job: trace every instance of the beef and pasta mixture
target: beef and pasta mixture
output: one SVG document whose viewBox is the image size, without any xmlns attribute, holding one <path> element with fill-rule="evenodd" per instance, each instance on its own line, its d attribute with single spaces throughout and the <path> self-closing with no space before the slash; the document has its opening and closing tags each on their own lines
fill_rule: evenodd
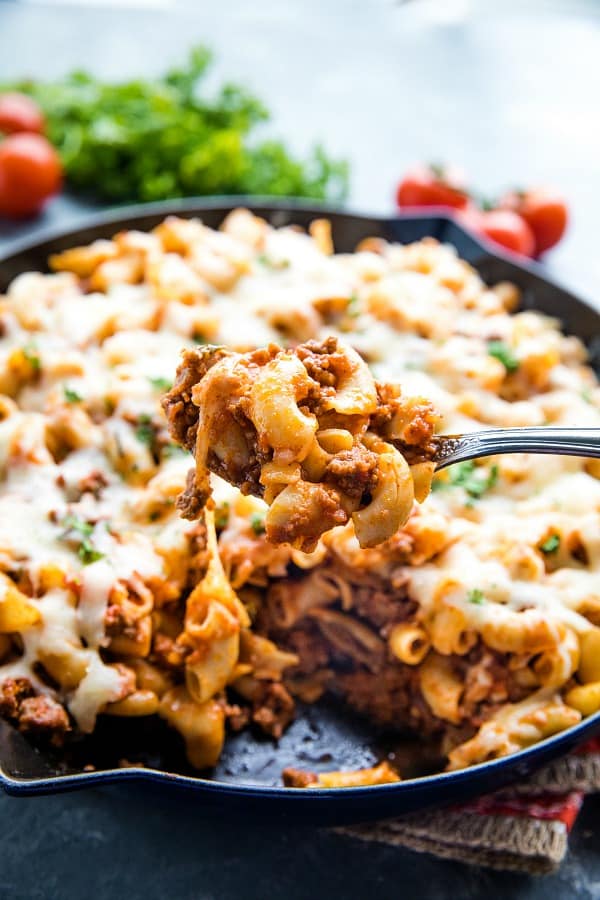
<svg viewBox="0 0 600 900">
<path fill-rule="evenodd" d="M 247 493 L 262 497 L 269 506 L 264 522 L 267 541 L 277 544 L 285 543 L 307 552 L 314 551 L 322 534 L 352 519 L 355 534 L 361 547 L 375 546 L 392 537 L 409 518 L 415 499 L 423 501 L 429 492 L 434 466 L 426 461 L 410 465 L 391 440 L 427 457 L 436 420 L 431 404 L 422 398 L 401 398 L 398 386 L 376 383 L 368 367 L 357 352 L 334 337 L 321 341 L 310 341 L 285 351 L 275 344 L 243 355 L 216 346 L 185 352 L 174 387 L 163 401 L 173 438 L 195 454 L 195 468 L 190 471 L 188 486 L 178 505 L 184 517 L 195 518 L 210 496 L 210 470 Z"/>
<path fill-rule="evenodd" d="M 239 209 L 215 232 L 196 220 L 168 219 L 149 233 L 127 232 L 52 257 L 53 274 L 26 273 L 14 280 L 0 303 L 0 713 L 22 731 L 59 744 L 68 734 L 93 732 L 98 716 L 162 716 L 182 736 L 191 765 L 203 770 L 217 762 L 227 733 L 250 725 L 277 739 L 294 717 L 296 700 L 314 703 L 326 694 L 385 729 L 411 729 L 439 740 L 451 769 L 516 751 L 600 709 L 600 465 L 590 460 L 516 455 L 457 465 L 435 476 L 426 498 L 430 470 L 407 465 L 397 442 L 424 446 L 434 428 L 455 434 L 485 427 L 537 424 L 600 426 L 600 390 L 578 339 L 562 335 L 558 322 L 536 312 L 518 312 L 518 291 L 508 283 L 489 286 L 450 248 L 429 239 L 406 247 L 368 239 L 351 254 L 334 254 L 327 221 L 315 221 L 308 232 L 274 227 Z M 387 763 L 356 773 L 287 771 L 286 783 L 296 786 L 379 783 L 403 776 Z M 396 521 L 370 515 L 391 466 L 403 475 Z M 343 380 L 354 370 L 368 386 L 366 407 L 337 409 L 326 400 L 344 399 Z M 292 516 L 295 508 L 309 508 L 322 487 L 330 500 L 317 518 Z M 208 403 L 197 405 L 204 382 L 220 388 Z M 252 375 L 235 399 L 228 378 Z M 299 405 L 286 402 L 292 366 Z M 283 453 L 286 440 L 301 447 L 295 460 Z M 287 433 L 276 435 L 279 398 Z M 252 430 L 272 433 L 264 446 Z"/>
</svg>

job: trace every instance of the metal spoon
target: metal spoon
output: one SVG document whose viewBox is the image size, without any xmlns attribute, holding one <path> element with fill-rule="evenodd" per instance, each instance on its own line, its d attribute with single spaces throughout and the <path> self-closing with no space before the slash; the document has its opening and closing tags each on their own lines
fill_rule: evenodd
<svg viewBox="0 0 600 900">
<path fill-rule="evenodd" d="M 518 453 L 528 453 L 577 456 L 592 458 L 600 458 L 600 428 L 575 428 L 540 426 L 535 427 L 501 428 L 474 432 L 461 435 L 443 435 L 434 437 L 424 452 L 414 450 L 400 442 L 392 441 L 407 457 L 411 463 L 421 461 L 435 461 L 437 471 L 456 463 L 497 454 Z"/>
</svg>

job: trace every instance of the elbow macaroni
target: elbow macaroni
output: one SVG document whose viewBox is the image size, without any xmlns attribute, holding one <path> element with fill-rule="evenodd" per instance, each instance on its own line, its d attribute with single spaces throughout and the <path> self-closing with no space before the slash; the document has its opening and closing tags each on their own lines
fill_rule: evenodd
<svg viewBox="0 0 600 900">
<path fill-rule="evenodd" d="M 55 743 L 66 730 L 93 731 L 97 716 L 160 716 L 180 734 L 192 767 L 211 767 L 221 752 L 227 728 L 249 722 L 277 736 L 293 716 L 293 695 L 312 703 L 328 690 L 379 724 L 442 736 L 450 769 L 473 764 L 527 746 L 600 710 L 600 469 L 595 461 L 519 455 L 454 467 L 431 481 L 432 467 L 419 456 L 437 425 L 434 406 L 447 433 L 529 424 L 600 426 L 600 390 L 579 341 L 562 335 L 555 321 L 534 311 L 518 312 L 518 291 L 510 285 L 487 286 L 451 249 L 428 239 L 406 247 L 368 239 L 352 254 L 334 254 L 328 222 L 314 222 L 308 235 L 235 210 L 217 232 L 194 220 L 168 219 L 148 234 L 130 232 L 52 257 L 53 274 L 24 273 L 11 283 L 0 305 L 0 706 L 22 730 L 48 728 Z M 392 781 L 399 775 L 385 765 L 362 771 L 291 775 L 289 783 L 336 787 Z M 174 442 L 160 401 L 170 390 L 183 347 L 178 379 L 167 405 Z M 34 720 L 24 698 L 37 695 L 40 711 Z M 189 457 L 178 444 L 196 452 L 191 475 Z"/>
</svg>

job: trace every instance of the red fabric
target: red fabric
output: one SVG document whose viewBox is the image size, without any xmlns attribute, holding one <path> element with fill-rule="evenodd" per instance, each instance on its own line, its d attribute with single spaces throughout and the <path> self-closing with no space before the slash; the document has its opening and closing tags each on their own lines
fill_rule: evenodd
<svg viewBox="0 0 600 900">
<path fill-rule="evenodd" d="M 596 737 L 591 739 L 577 748 L 574 752 L 581 755 L 589 753 L 600 753 L 600 737 Z"/>
<path fill-rule="evenodd" d="M 570 832 L 575 822 L 584 798 L 583 792 L 576 791 L 562 796 L 546 795 L 532 797 L 522 796 L 517 796 L 505 798 L 497 798 L 493 795 L 483 796 L 472 802 L 461 806 L 462 811 L 487 815 L 503 815 L 564 822 Z"/>
</svg>

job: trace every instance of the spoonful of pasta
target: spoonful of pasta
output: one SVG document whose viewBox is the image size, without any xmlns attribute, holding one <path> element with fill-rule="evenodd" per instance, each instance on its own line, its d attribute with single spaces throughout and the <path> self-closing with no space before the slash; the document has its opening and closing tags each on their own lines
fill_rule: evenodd
<svg viewBox="0 0 600 900">
<path fill-rule="evenodd" d="M 236 486 L 244 493 L 261 497 L 268 506 L 265 520 L 266 538 L 273 543 L 288 543 L 306 553 L 314 549 L 322 533 L 352 520 L 360 547 L 374 547 L 391 537 L 409 518 L 415 500 L 421 502 L 428 496 L 435 471 L 454 463 L 500 453 L 517 452 L 566 454 L 600 458 L 600 429 L 534 428 L 497 429 L 462 435 L 438 436 L 434 433 L 440 417 L 426 398 L 404 396 L 397 385 L 376 383 L 365 361 L 351 347 L 332 337 L 286 349 L 274 345 L 242 354 L 212 345 L 184 351 L 173 388 L 162 398 L 172 437 L 195 455 L 195 463 L 177 505 L 184 518 L 196 519 L 211 501 L 210 471 Z"/>
</svg>

